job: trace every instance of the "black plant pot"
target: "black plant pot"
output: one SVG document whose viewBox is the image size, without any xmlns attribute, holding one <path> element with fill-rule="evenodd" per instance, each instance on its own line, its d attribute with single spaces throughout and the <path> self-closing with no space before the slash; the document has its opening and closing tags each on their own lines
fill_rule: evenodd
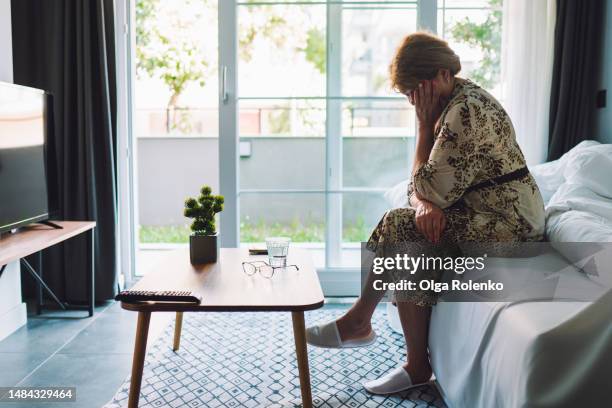
<svg viewBox="0 0 612 408">
<path fill-rule="evenodd" d="M 219 251 L 217 239 L 217 235 L 190 235 L 190 260 L 192 265 L 196 265 L 209 263 L 213 263 L 217 261 Z"/>
</svg>

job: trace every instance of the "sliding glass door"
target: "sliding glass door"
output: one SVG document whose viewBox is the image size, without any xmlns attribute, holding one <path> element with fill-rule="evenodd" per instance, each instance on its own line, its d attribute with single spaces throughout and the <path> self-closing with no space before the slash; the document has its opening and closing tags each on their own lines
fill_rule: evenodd
<svg viewBox="0 0 612 408">
<path fill-rule="evenodd" d="M 290 236 L 295 246 L 311 250 L 327 294 L 355 294 L 358 289 L 359 247 L 388 208 L 383 195 L 388 188 L 409 177 L 415 137 L 415 117 L 413 107 L 389 88 L 388 65 L 402 37 L 420 28 L 443 34 L 459 52 L 467 75 L 482 77 L 491 90 L 499 83 L 499 45 L 486 49 L 483 34 L 495 45 L 501 16 L 501 0 L 328 1 L 148 0 L 132 0 L 132 85 L 133 89 L 132 141 L 135 154 L 129 155 L 137 187 L 132 202 L 138 240 L 137 251 L 153 260 L 158 251 L 186 244 L 189 232 L 181 211 L 184 197 L 195 194 L 201 184 L 208 184 L 227 198 L 220 226 L 222 246 L 261 246 L 266 236 Z"/>
<path fill-rule="evenodd" d="M 186 197 L 197 195 L 202 185 L 210 185 L 215 192 L 219 190 L 218 171 L 219 162 L 218 149 L 218 4 L 217 0 L 135 0 L 133 6 L 135 29 L 133 53 L 134 58 L 132 135 L 133 139 L 133 164 L 136 187 L 134 204 L 137 224 L 135 229 L 137 273 L 144 274 L 165 255 L 165 251 L 186 245 L 189 238 L 189 220 L 183 217 L 183 204 Z"/>
<path fill-rule="evenodd" d="M 413 107 L 391 90 L 388 79 L 388 66 L 398 45 L 407 34 L 418 30 L 417 2 L 369 3 L 348 2 L 331 6 L 328 23 L 333 27 L 334 39 L 330 43 L 330 65 L 337 67 L 330 69 L 329 82 L 332 99 L 329 111 L 328 144 L 333 155 L 329 162 L 336 170 L 338 177 L 334 180 L 330 198 L 331 210 L 329 216 L 331 230 L 341 230 L 339 234 L 329 234 L 334 240 L 329 245 L 327 264 L 333 268 L 357 268 L 360 264 L 360 242 L 365 240 L 388 207 L 382 195 L 386 190 L 409 176 L 415 132 L 415 117 Z"/>
<path fill-rule="evenodd" d="M 359 242 L 365 239 L 386 208 L 382 192 L 408 176 L 414 137 L 414 112 L 403 99 L 392 93 L 387 82 L 388 65 L 396 46 L 403 36 L 417 29 L 417 2 L 329 1 L 250 1 L 236 3 L 238 34 L 237 66 L 238 154 L 238 219 L 240 244 L 255 245 L 262 243 L 266 236 L 282 235 L 291 237 L 294 245 L 309 248 L 323 276 L 355 270 L 359 265 Z M 359 276 L 354 272 L 351 276 L 355 284 Z"/>
<path fill-rule="evenodd" d="M 266 236 L 290 236 L 295 245 L 310 247 L 317 259 L 317 266 L 323 266 L 326 235 L 326 109 L 327 45 L 326 4 L 302 2 L 298 4 L 275 2 L 238 2 L 238 98 L 240 155 L 239 166 L 239 210 L 240 243 L 248 245 L 262 243 Z"/>
</svg>

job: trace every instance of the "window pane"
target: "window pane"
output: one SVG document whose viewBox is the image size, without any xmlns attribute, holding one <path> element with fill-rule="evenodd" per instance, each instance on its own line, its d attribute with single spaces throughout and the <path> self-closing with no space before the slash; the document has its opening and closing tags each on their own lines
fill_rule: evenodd
<svg viewBox="0 0 612 408">
<path fill-rule="evenodd" d="M 498 97 L 501 95 L 500 83 L 501 55 L 502 5 L 501 0 L 466 1 L 467 2 L 447 0 L 439 5 L 446 4 L 446 7 L 439 8 L 438 15 L 438 32 L 443 35 L 450 45 L 461 58 L 462 68 L 460 76 L 470 78 Z"/>
<path fill-rule="evenodd" d="M 342 216 L 342 238 L 340 263 L 336 266 L 360 268 L 360 243 L 367 241 L 373 230 L 389 207 L 383 196 L 383 193 L 369 193 L 342 193 L 342 205 L 343 209 Z"/>
<path fill-rule="evenodd" d="M 489 6 L 490 0 L 439 0 L 438 3 L 439 6 L 444 6 L 447 8 L 485 8 Z"/>
<path fill-rule="evenodd" d="M 320 243 L 324 242 L 325 232 L 325 194 L 317 193 L 279 194 L 261 193 L 241 193 L 240 198 L 240 239 L 241 243 L 265 242 L 265 237 L 274 236 L 289 236 L 294 243 Z M 321 243 L 318 247 L 323 248 Z"/>
<path fill-rule="evenodd" d="M 255 100 L 250 99 L 239 101 L 239 114 L 240 136 L 244 137 L 277 136 L 306 137 L 323 137 L 325 133 L 325 100 L 285 99 L 263 99 Z"/>
<path fill-rule="evenodd" d="M 327 0 L 242 0 L 237 2 L 238 6 L 243 6 L 266 5 L 276 5 L 281 4 L 285 5 L 307 3 L 323 3 Z"/>
<path fill-rule="evenodd" d="M 240 138 L 241 155 L 240 160 L 240 186 L 242 190 L 249 189 L 323 189 L 325 185 L 324 171 L 325 167 L 325 142 L 324 138 L 305 137 L 301 138 L 285 137 Z"/>
<path fill-rule="evenodd" d="M 414 107 L 407 102 L 406 98 L 401 99 L 379 100 L 357 99 L 345 101 L 342 106 L 342 134 L 346 137 L 386 137 L 390 136 L 411 137 L 415 136 L 416 123 Z"/>
<path fill-rule="evenodd" d="M 383 137 L 379 138 L 344 138 L 343 150 L 344 158 L 343 179 L 344 187 L 366 188 L 389 188 L 410 176 L 412 162 L 414 142 L 414 138 Z"/>
<path fill-rule="evenodd" d="M 384 214 L 389 208 L 389 204 L 385 201 L 383 193 L 373 192 L 357 192 L 353 193 L 343 193 L 343 242 L 360 242 L 367 241 L 371 233 Z"/>
<path fill-rule="evenodd" d="M 187 244 L 190 232 L 187 226 L 190 222 L 182 214 L 185 197 L 197 195 L 203 183 L 209 185 L 218 194 L 218 98 L 217 1 L 175 0 L 138 0 L 135 4 L 136 41 L 135 46 L 136 75 L 134 80 L 135 98 L 134 133 L 138 159 L 136 173 L 138 190 L 139 262 L 137 274 L 144 273 L 146 260 L 153 256 L 151 249 L 157 250 L 169 244 Z"/>
<path fill-rule="evenodd" d="M 238 1 L 238 5 L 246 6 L 261 5 L 273 5 L 282 4 L 284 5 L 308 3 L 319 4 L 324 3 L 337 4 L 372 3 L 370 4 L 379 3 L 381 5 L 385 5 L 385 3 L 402 4 L 409 4 L 416 5 L 417 0 L 408 0 L 404 1 L 390 0 L 242 0 Z M 378 5 L 374 6 L 378 8 Z"/>
<path fill-rule="evenodd" d="M 218 108 L 209 106 L 207 107 L 179 107 L 171 109 L 167 108 L 156 108 L 148 107 L 136 108 L 134 116 L 134 129 L 137 137 L 166 137 L 171 136 L 182 137 L 186 136 L 197 137 L 217 137 L 219 132 L 218 123 Z M 207 104 L 212 105 L 212 98 Z"/>
<path fill-rule="evenodd" d="M 325 185 L 325 101 L 319 100 L 244 100 L 240 102 L 240 189 L 323 189 Z"/>
<path fill-rule="evenodd" d="M 357 101 L 346 102 L 343 107 L 343 186 L 348 187 L 368 187 L 387 188 L 408 177 L 412 163 L 415 129 L 415 122 L 414 108 L 405 100 L 397 101 Z"/>
<path fill-rule="evenodd" d="M 390 86 L 389 81 L 388 68 L 394 53 L 402 40 L 407 34 L 416 31 L 417 25 L 417 12 L 415 4 L 399 5 L 389 6 L 344 6 L 342 17 L 342 91 L 344 96 L 384 96 L 395 95 Z"/>
<path fill-rule="evenodd" d="M 241 97 L 252 96 L 325 96 L 325 74 L 326 42 L 325 37 L 326 5 L 244 5 L 239 7 L 239 67 L 238 71 Z"/>
</svg>

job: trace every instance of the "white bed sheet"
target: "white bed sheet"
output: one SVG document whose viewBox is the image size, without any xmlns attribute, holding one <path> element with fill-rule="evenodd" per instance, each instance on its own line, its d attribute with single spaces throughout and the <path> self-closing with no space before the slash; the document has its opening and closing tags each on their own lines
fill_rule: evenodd
<svg viewBox="0 0 612 408">
<path fill-rule="evenodd" d="M 601 406 L 601 401 L 612 401 L 612 346 L 612 321 L 610 317 L 612 310 L 612 293 L 601 289 L 602 296 L 596 302 L 570 302 L 464 303 L 441 303 L 433 308 L 429 344 L 434 371 L 440 389 L 450 408 L 531 407 Z M 563 270 L 560 292 L 568 294 L 580 287 L 591 291 L 595 284 L 584 275 L 570 267 Z M 514 260 L 518 268 L 538 266 L 552 272 L 559 269 L 559 263 L 567 263 L 562 258 L 554 259 L 548 255 L 522 262 Z"/>
</svg>

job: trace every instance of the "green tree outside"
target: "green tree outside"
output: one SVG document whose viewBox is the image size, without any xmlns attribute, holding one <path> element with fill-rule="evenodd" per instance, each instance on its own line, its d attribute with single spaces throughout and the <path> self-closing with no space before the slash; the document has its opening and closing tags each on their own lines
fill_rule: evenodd
<svg viewBox="0 0 612 408">
<path fill-rule="evenodd" d="M 503 0 L 489 0 L 490 11 L 485 21 L 481 24 L 475 23 L 466 18 L 453 25 L 450 29 L 450 34 L 453 39 L 458 42 L 462 42 L 479 49 L 483 52 L 483 57 L 478 67 L 471 72 L 471 78 L 485 88 L 491 89 L 500 81 L 501 61 L 501 46 L 502 36 L 501 32 L 502 22 L 502 10 Z"/>
</svg>

